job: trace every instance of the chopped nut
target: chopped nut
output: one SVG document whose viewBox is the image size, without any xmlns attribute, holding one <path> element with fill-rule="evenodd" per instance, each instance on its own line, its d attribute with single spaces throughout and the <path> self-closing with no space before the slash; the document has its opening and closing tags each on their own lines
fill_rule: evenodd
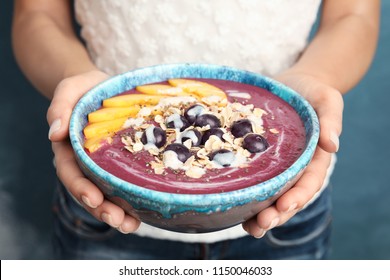
<svg viewBox="0 0 390 280">
<path fill-rule="evenodd" d="M 196 160 L 191 164 L 194 166 L 202 167 L 205 165 L 203 164 L 197 160 Z"/>
<path fill-rule="evenodd" d="M 133 146 L 124 146 L 125 149 L 132 153 L 134 153 L 134 151 L 132 147 Z"/>
<path fill-rule="evenodd" d="M 243 141 L 243 137 L 239 137 L 241 138 L 235 138 L 234 140 L 234 144 L 238 146 L 242 146 Z"/>
<path fill-rule="evenodd" d="M 154 172 L 156 174 L 163 174 L 167 168 L 172 169 L 174 173 L 179 174 L 182 170 L 189 178 L 199 178 L 203 176 L 207 169 L 216 168 L 213 161 L 210 161 L 209 154 L 213 151 L 221 149 L 226 149 L 235 153 L 234 166 L 245 167 L 252 156 L 250 152 L 242 147 L 243 142 L 243 138 L 236 138 L 231 134 L 230 129 L 234 122 L 243 119 L 251 120 L 253 132 L 262 135 L 264 131 L 262 116 L 268 113 L 260 108 L 255 108 L 254 105 L 244 101 L 241 103 L 237 101 L 230 103 L 227 99 L 214 95 L 200 98 L 200 100 L 192 96 L 178 96 L 162 98 L 157 106 L 143 106 L 137 115 L 137 118 L 129 118 L 126 122 L 124 128 L 134 128 L 134 133 L 122 136 L 121 140 L 124 145 L 124 148 L 132 153 L 136 153 L 145 150 L 154 156 L 154 160 L 147 164 L 148 168 L 147 172 Z M 214 114 L 221 122 L 220 129 L 224 132 L 222 139 L 212 134 L 204 146 L 194 147 L 191 139 L 187 140 L 182 144 L 192 151 L 197 156 L 192 156 L 184 163 L 178 160 L 176 155 L 170 152 L 164 153 L 164 147 L 158 148 L 154 145 L 148 144 L 144 145 L 141 141 L 142 136 L 145 130 L 154 124 L 148 123 L 152 120 L 165 131 L 166 135 L 167 144 L 179 142 L 181 133 L 179 129 L 166 128 L 166 118 L 173 114 L 183 115 L 187 107 L 200 102 L 203 103 L 207 113 Z M 210 129 L 209 125 L 200 128 L 196 127 L 198 131 L 203 132 Z M 275 134 L 280 132 L 277 129 L 273 128 L 268 130 Z M 242 93 L 234 91 L 233 93 L 241 94 L 239 98 L 243 98 Z M 185 130 L 194 129 L 191 125 Z M 247 94 L 249 100 L 251 95 Z"/>
<path fill-rule="evenodd" d="M 141 142 L 138 142 L 134 144 L 133 147 L 134 152 L 138 152 L 142 150 L 144 146 Z"/>
<path fill-rule="evenodd" d="M 201 165 L 206 165 L 210 164 L 210 161 L 208 157 L 203 159 L 197 159 L 199 160 L 195 161 L 194 165 L 197 163 Z"/>
<path fill-rule="evenodd" d="M 163 174 L 163 173 L 165 170 L 165 168 L 162 162 L 161 161 L 159 162 L 151 161 L 150 164 L 152 169 L 154 170 L 155 174 Z"/>
<path fill-rule="evenodd" d="M 205 174 L 205 170 L 203 168 L 196 166 L 192 166 L 192 167 L 188 169 L 185 173 L 188 177 L 195 178 L 200 178 Z"/>
<path fill-rule="evenodd" d="M 165 167 L 164 166 L 162 162 L 151 161 L 150 164 L 153 169 L 161 167 Z"/>
<path fill-rule="evenodd" d="M 160 127 L 164 130 L 168 129 L 167 128 L 165 124 L 166 123 L 160 123 Z"/>
<path fill-rule="evenodd" d="M 257 117 L 261 117 L 262 115 L 266 113 L 265 111 L 259 108 L 255 108 L 253 111 L 253 115 Z"/>
<path fill-rule="evenodd" d="M 231 104 L 231 108 L 235 111 L 240 111 L 243 105 L 242 104 L 238 102 L 235 102 Z"/>
<path fill-rule="evenodd" d="M 197 156 L 201 159 L 208 159 L 208 153 L 205 148 L 201 148 L 197 153 Z"/>
<path fill-rule="evenodd" d="M 147 151 L 152 155 L 158 155 L 160 154 L 160 150 L 156 147 L 150 147 L 152 148 L 148 148 Z"/>
<path fill-rule="evenodd" d="M 175 114 L 179 114 L 180 115 L 181 114 L 181 110 L 177 108 L 173 107 L 169 107 L 167 111 L 170 113 Z"/>
<path fill-rule="evenodd" d="M 223 149 L 234 150 L 236 149 L 236 146 L 233 144 L 227 142 L 223 142 L 222 146 L 219 148 Z"/>
<path fill-rule="evenodd" d="M 218 149 L 223 145 L 223 143 L 221 139 L 215 135 L 211 135 L 209 139 L 206 142 L 204 146 L 206 150 L 206 151 L 210 151 Z"/>
<path fill-rule="evenodd" d="M 174 133 L 176 133 L 176 129 L 172 128 L 168 128 L 165 130 L 167 134 Z"/>
<path fill-rule="evenodd" d="M 192 145 L 192 141 L 193 140 L 189 139 L 187 140 L 182 144 L 185 146 L 189 149 L 191 149 Z"/>
<path fill-rule="evenodd" d="M 201 101 L 206 104 L 211 106 L 212 105 L 218 104 L 225 103 L 223 99 L 219 96 L 215 95 L 210 95 L 212 96 L 204 97 L 202 98 Z"/>
<path fill-rule="evenodd" d="M 240 155 L 247 158 L 251 156 L 251 153 L 247 150 L 241 147 L 238 147 L 237 151 L 237 155 Z"/>
<path fill-rule="evenodd" d="M 164 167 L 159 167 L 154 169 L 155 174 L 159 174 L 160 175 L 164 173 L 165 169 Z"/>
<path fill-rule="evenodd" d="M 135 142 L 141 141 L 139 140 L 142 138 L 143 132 L 139 131 L 137 131 L 134 136 L 135 136 Z"/>
<path fill-rule="evenodd" d="M 224 145 L 223 141 L 222 141 L 218 138 L 219 140 L 214 141 L 211 146 L 211 150 L 217 150 L 221 149 Z"/>
<path fill-rule="evenodd" d="M 152 109 L 149 107 L 144 107 L 142 108 L 141 108 L 137 115 L 137 117 L 147 117 L 151 115 L 152 113 Z"/>
<path fill-rule="evenodd" d="M 162 98 L 156 107 L 156 109 L 162 109 L 162 111 L 169 107 L 176 106 L 178 107 L 183 104 L 187 104 L 196 103 L 197 99 L 191 96 L 176 96 L 178 97 L 174 97 Z"/>
<path fill-rule="evenodd" d="M 226 133 L 224 134 L 223 134 L 222 138 L 229 143 L 233 144 L 234 142 L 234 140 L 231 134 L 230 133 Z"/>
<path fill-rule="evenodd" d="M 198 128 L 197 129 L 201 132 L 202 132 L 206 131 L 210 129 L 210 125 L 206 125 L 206 126 Z"/>
<path fill-rule="evenodd" d="M 154 119 L 154 121 L 160 124 L 165 122 L 165 121 L 163 117 L 164 116 L 159 115 L 156 115 Z"/>
<path fill-rule="evenodd" d="M 133 145 L 133 141 L 131 137 L 129 136 L 124 136 L 121 138 L 121 142 L 126 145 L 129 146 Z"/>
<path fill-rule="evenodd" d="M 254 132 L 255 133 L 259 134 L 263 134 L 264 132 L 264 130 L 262 126 L 257 125 L 253 125 L 252 128 Z"/>
<path fill-rule="evenodd" d="M 188 158 L 184 164 L 184 167 L 189 168 L 192 166 L 195 160 L 195 157 L 194 156 L 190 156 L 192 157 Z"/>
<path fill-rule="evenodd" d="M 145 119 L 143 118 L 129 118 L 129 120 L 128 118 L 123 126 L 123 128 L 127 128 L 132 127 L 136 128 L 141 126 L 144 123 Z"/>
<path fill-rule="evenodd" d="M 142 129 L 146 129 L 151 126 L 153 125 L 146 123 L 144 124 L 143 124 L 139 127 Z"/>
<path fill-rule="evenodd" d="M 200 150 L 201 148 L 197 146 L 192 146 L 190 150 L 196 152 Z"/>
<path fill-rule="evenodd" d="M 175 141 L 176 139 L 177 138 L 175 133 L 171 133 L 173 134 L 168 134 L 167 137 L 167 142 L 170 143 Z"/>
</svg>

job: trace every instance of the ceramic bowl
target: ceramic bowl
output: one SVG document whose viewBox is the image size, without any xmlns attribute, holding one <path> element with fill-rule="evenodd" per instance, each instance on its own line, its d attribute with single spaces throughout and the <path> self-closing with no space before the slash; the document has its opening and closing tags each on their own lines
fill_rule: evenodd
<svg viewBox="0 0 390 280">
<path fill-rule="evenodd" d="M 270 205 L 296 182 L 301 175 L 313 156 L 319 138 L 319 126 L 316 114 L 308 102 L 291 89 L 269 78 L 250 72 L 225 66 L 196 64 L 174 64 L 154 66 L 135 70 L 113 77 L 98 85 L 83 96 L 75 107 L 70 122 L 70 139 L 80 167 L 86 176 L 99 187 L 107 198 L 123 208 L 129 214 L 152 226 L 178 232 L 193 233 L 211 232 L 234 226 L 252 217 L 263 209 Z M 139 85 L 164 81 L 171 78 L 211 78 L 236 81 L 264 88 L 288 102 L 296 111 L 303 121 L 306 132 L 306 147 L 302 154 L 289 168 L 279 175 L 267 181 L 246 188 L 223 193 L 201 194 L 180 194 L 161 192 L 145 188 L 120 179 L 104 170 L 92 161 L 83 148 L 83 129 L 87 123 L 87 115 L 101 106 L 103 100 L 133 88 Z"/>
</svg>

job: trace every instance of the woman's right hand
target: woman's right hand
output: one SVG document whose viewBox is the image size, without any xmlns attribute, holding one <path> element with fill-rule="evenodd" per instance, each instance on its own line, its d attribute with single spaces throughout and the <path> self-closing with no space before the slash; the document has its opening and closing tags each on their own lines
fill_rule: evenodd
<svg viewBox="0 0 390 280">
<path fill-rule="evenodd" d="M 50 126 L 49 137 L 52 143 L 52 148 L 54 153 L 57 175 L 67 189 L 79 202 L 90 213 L 97 219 L 106 223 L 124 233 L 134 232 L 141 223 L 133 217 L 126 214 L 123 209 L 107 200 L 97 186 L 84 176 L 76 161 L 74 152 L 69 141 L 68 134 L 69 123 L 71 114 L 74 107 L 78 101 L 88 90 L 109 77 L 107 74 L 100 71 L 95 70 L 67 78 L 61 81 L 56 88 L 54 94 L 53 98 L 47 113 L 47 120 Z"/>
</svg>

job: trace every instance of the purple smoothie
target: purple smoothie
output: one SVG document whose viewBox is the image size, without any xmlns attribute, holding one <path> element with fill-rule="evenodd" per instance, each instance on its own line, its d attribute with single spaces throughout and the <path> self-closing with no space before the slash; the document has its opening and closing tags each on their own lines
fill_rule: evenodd
<svg viewBox="0 0 390 280">
<path fill-rule="evenodd" d="M 114 135 L 112 144 L 106 144 L 96 151 L 92 153 L 87 152 L 92 159 L 102 168 L 121 179 L 146 188 L 164 192 L 192 194 L 225 192 L 240 189 L 260 183 L 280 174 L 296 161 L 305 148 L 305 131 L 302 120 L 292 107 L 285 101 L 264 89 L 250 85 L 230 81 L 207 79 L 197 79 L 211 84 L 225 91 L 230 102 L 239 102 L 245 104 L 251 104 L 266 111 L 262 118 L 265 132 L 263 136 L 267 139 L 269 146 L 267 150 L 261 153 L 253 154 L 248 166 L 243 168 L 229 167 L 209 170 L 199 179 L 191 178 L 185 175 L 183 171 L 168 170 L 164 175 L 155 174 L 148 163 L 154 159 L 147 151 L 138 152 L 133 154 L 123 148 L 121 140 L 122 135 L 132 131 L 124 130 Z M 252 97 L 249 99 L 241 98 L 233 93 L 237 91 L 247 93 Z M 134 89 L 124 94 L 136 92 Z"/>
</svg>

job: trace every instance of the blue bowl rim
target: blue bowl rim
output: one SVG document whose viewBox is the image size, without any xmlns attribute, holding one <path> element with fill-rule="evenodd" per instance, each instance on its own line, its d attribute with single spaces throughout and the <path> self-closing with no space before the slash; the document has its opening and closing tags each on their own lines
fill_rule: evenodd
<svg viewBox="0 0 390 280">
<path fill-rule="evenodd" d="M 109 185 L 117 188 L 117 193 L 131 193 L 132 196 L 143 199 L 166 205 L 178 206 L 185 205 L 189 206 L 208 207 L 212 205 L 220 206 L 227 205 L 231 207 L 242 205 L 251 201 L 256 200 L 262 201 L 276 194 L 285 184 L 291 180 L 307 166 L 313 156 L 319 137 L 319 124 L 317 116 L 314 110 L 308 102 L 300 95 L 290 88 L 277 81 L 262 75 L 233 67 L 210 64 L 186 63 L 178 63 L 176 64 L 163 64 L 140 68 L 114 76 L 103 82 L 97 85 L 86 93 L 75 106 L 70 119 L 69 134 L 72 146 L 75 153 L 78 158 L 94 175 L 104 179 Z M 155 74 L 163 76 L 174 71 L 182 71 L 185 73 L 189 72 L 198 74 L 206 72 L 215 73 L 228 71 L 231 73 L 244 77 L 248 75 L 274 88 L 278 88 L 292 96 L 297 101 L 302 103 L 308 114 L 310 122 L 309 124 L 312 128 L 312 132 L 307 142 L 306 148 L 301 155 L 290 167 L 280 174 L 268 180 L 258 184 L 241 189 L 220 193 L 194 194 L 189 194 L 171 193 L 158 191 L 139 186 L 123 180 L 109 173 L 96 164 L 87 154 L 78 138 L 80 131 L 77 130 L 80 117 L 85 117 L 89 112 L 83 113 L 85 102 L 104 91 L 108 87 L 126 81 L 135 77 L 144 77 L 148 75 Z M 172 75 L 165 78 L 158 77 L 159 81 L 164 81 L 170 78 L 199 78 L 189 75 Z"/>
</svg>

